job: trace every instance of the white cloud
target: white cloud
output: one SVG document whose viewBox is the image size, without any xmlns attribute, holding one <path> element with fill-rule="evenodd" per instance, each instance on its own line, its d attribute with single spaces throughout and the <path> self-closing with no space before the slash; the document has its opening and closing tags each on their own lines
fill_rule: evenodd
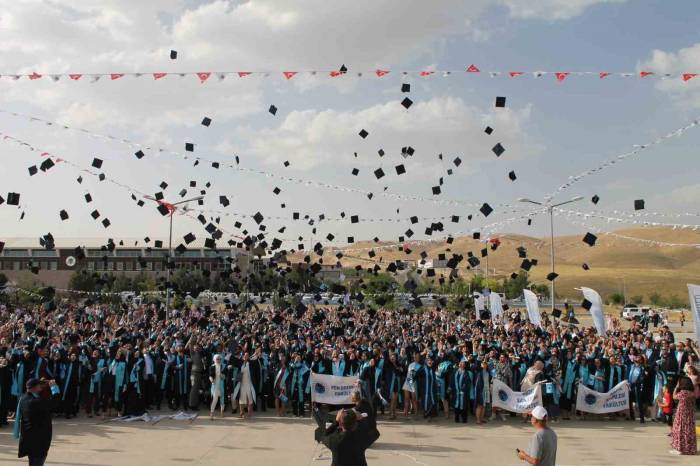
<svg viewBox="0 0 700 466">
<path fill-rule="evenodd" d="M 676 76 L 672 79 L 660 80 L 656 85 L 659 90 L 672 96 L 680 106 L 696 108 L 700 107 L 700 77 L 685 82 L 677 76 L 686 73 L 697 73 L 700 68 L 700 42 L 689 47 L 681 49 L 677 52 L 669 52 L 657 49 L 652 51 L 650 57 L 638 64 L 638 69 L 651 71 L 657 73 L 670 73 Z"/>
<path fill-rule="evenodd" d="M 524 19 L 567 20 L 572 18 L 581 14 L 588 8 L 597 4 L 612 3 L 621 3 L 627 0 L 499 0 L 499 2 L 505 5 L 509 10 L 511 16 L 515 18 Z"/>
<path fill-rule="evenodd" d="M 496 111 L 483 109 L 468 105 L 460 98 L 445 96 L 417 102 L 407 111 L 397 99 L 352 112 L 341 112 L 333 110 L 315 110 L 291 111 L 278 127 L 256 130 L 249 128 L 241 131 L 240 139 L 252 142 L 244 151 L 264 159 L 267 163 L 277 165 L 280 161 L 291 160 L 297 168 L 312 168 L 318 166 L 397 164 L 402 146 L 412 146 L 417 153 L 409 162 L 434 166 L 438 153 L 443 153 L 446 164 L 459 155 L 466 164 L 459 170 L 468 169 L 470 163 L 495 157 L 490 148 L 500 141 L 506 148 L 509 157 L 518 157 L 532 152 L 533 147 L 526 137 L 524 126 L 529 120 L 531 110 L 529 106 L 516 110 L 508 108 Z M 495 128 L 494 134 L 488 137 L 483 131 L 487 124 Z M 358 134 L 363 128 L 371 134 L 363 141 Z M 381 159 L 376 152 L 381 148 L 387 154 Z M 355 150 L 359 154 L 356 160 L 353 155 Z"/>
</svg>

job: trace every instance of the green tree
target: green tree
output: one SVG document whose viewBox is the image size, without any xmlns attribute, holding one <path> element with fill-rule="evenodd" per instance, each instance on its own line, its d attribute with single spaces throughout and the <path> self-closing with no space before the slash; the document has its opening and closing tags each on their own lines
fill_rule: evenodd
<svg viewBox="0 0 700 466">
<path fill-rule="evenodd" d="M 72 274 L 69 280 L 69 288 L 74 290 L 85 291 L 90 291 L 88 292 L 96 291 L 97 285 L 96 279 L 95 275 L 88 272 L 84 270 L 79 270 Z"/>
<path fill-rule="evenodd" d="M 615 305 L 619 305 L 624 304 L 625 299 L 623 294 L 619 292 L 615 292 L 610 295 L 610 302 Z"/>
<path fill-rule="evenodd" d="M 663 302 L 664 306 L 665 306 L 672 309 L 677 309 L 683 307 L 687 305 L 687 302 L 679 298 L 676 294 L 672 294 L 664 299 Z"/>
<path fill-rule="evenodd" d="M 661 306 L 662 304 L 662 299 L 661 295 L 657 292 L 653 292 L 649 294 L 649 300 L 652 305 L 657 306 Z"/>
</svg>

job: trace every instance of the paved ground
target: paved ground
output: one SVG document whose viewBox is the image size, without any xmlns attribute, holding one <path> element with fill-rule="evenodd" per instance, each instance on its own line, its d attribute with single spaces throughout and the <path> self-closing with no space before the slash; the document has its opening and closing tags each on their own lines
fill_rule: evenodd
<svg viewBox="0 0 700 466">
<path fill-rule="evenodd" d="M 175 465 L 179 464 L 257 466 L 282 464 L 286 466 L 330 465 L 329 459 L 313 460 L 322 450 L 313 440 L 313 427 L 311 419 L 279 418 L 263 416 L 246 422 L 233 417 L 211 421 L 206 416 L 193 422 L 166 420 L 157 424 L 102 422 L 84 418 L 69 421 L 57 420 L 54 424 L 54 440 L 47 464 L 83 466 L 104 465 Z M 531 426 L 512 419 L 504 422 L 497 421 L 480 428 L 473 424 L 459 425 L 441 419 L 433 424 L 406 420 L 380 422 L 381 438 L 367 454 L 369 465 L 405 465 L 438 466 L 457 465 L 522 464 L 514 456 L 515 447 L 526 448 L 532 432 Z M 559 437 L 558 465 L 671 465 L 698 464 L 698 457 L 676 457 L 668 454 L 669 446 L 667 427 L 654 423 L 643 425 L 626 421 L 564 421 L 553 425 Z M 16 457 L 16 444 L 9 429 L 0 429 L 0 465 L 26 464 Z"/>
</svg>

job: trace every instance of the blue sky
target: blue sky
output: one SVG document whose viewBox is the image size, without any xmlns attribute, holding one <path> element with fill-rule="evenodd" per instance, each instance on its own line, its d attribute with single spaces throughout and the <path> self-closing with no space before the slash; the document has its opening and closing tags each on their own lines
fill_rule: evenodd
<svg viewBox="0 0 700 466">
<path fill-rule="evenodd" d="M 408 221 L 349 224 L 349 216 L 390 219 L 461 215 L 460 224 L 446 223 L 446 233 L 466 231 L 520 215 L 517 197 L 542 198 L 571 176 L 700 117 L 700 79 L 686 83 L 634 78 L 571 77 L 558 84 L 551 75 L 538 79 L 457 75 L 431 78 L 405 77 L 393 73 L 383 78 L 346 76 L 335 80 L 299 76 L 287 82 L 278 75 L 198 83 L 195 78 L 133 79 L 98 83 L 0 80 L 0 108 L 182 152 L 186 141 L 197 143 L 196 154 L 225 162 L 238 154 L 243 167 L 372 191 L 376 197 L 285 183 L 243 172 L 196 167 L 176 157 L 151 153 L 138 162 L 129 146 L 96 140 L 79 133 L 54 129 L 0 114 L 0 130 L 89 168 L 93 157 L 101 157 L 105 174 L 144 192 L 155 193 L 161 181 L 167 181 L 166 197 L 172 198 L 192 180 L 211 183 L 204 208 L 229 212 L 220 226 L 235 232 L 233 212 L 285 217 L 291 220 L 265 220 L 270 230 L 288 226 L 281 238 L 312 237 L 310 225 L 291 221 L 292 211 L 335 218 L 346 212 L 346 221 L 319 223 L 315 239 L 332 232 L 341 242 L 346 236 L 394 240 L 410 226 L 421 235 L 426 223 L 412 227 Z M 18 1 L 0 15 L 0 74 L 68 72 L 333 69 L 345 63 L 351 71 L 377 69 L 463 69 L 473 62 L 483 70 L 613 71 L 700 72 L 700 4 L 693 1 L 481 0 L 469 2 L 355 2 L 351 5 L 331 2 L 79 2 Z M 1 192 L 21 192 L 25 219 L 12 206 L 0 205 L 1 237 L 36 237 L 49 231 L 58 237 L 163 237 L 167 226 L 154 208 L 138 208 L 124 189 L 87 177 L 81 186 L 74 181 L 79 174 L 63 165 L 30 178 L 26 167 L 42 162 L 39 156 L 13 144 L 2 142 Z M 695 212 L 700 188 L 696 176 L 699 127 L 585 180 L 561 196 L 585 195 L 577 210 L 632 211 L 633 199 L 645 198 L 648 210 L 672 213 Z M 487 220 L 473 207 L 379 197 L 381 191 L 429 198 L 441 175 L 446 182 L 437 198 L 498 207 Z M 545 235 L 547 223 L 540 216 L 528 228 L 524 220 L 494 227 L 495 231 Z M 207 236 L 197 221 L 184 217 L 176 222 L 175 237 L 193 232 L 200 240 Z M 402 82 L 412 83 L 413 106 L 407 111 L 400 106 Z M 108 230 L 89 216 L 96 207 L 112 224 Z M 558 220 L 558 233 L 578 233 L 583 229 Z M 502 142 L 508 151 L 498 159 L 489 151 L 495 142 Z M 404 160 L 398 150 L 405 145 L 417 148 L 414 157 Z M 493 109 L 495 96 L 507 96 L 507 109 Z M 404 162 L 408 173 L 398 178 L 393 167 Z M 381 166 L 388 176 L 377 182 L 372 172 Z M 691 223 L 695 220 L 658 217 L 657 221 Z M 209 129 L 198 124 L 205 115 L 214 119 Z M 72 218 L 62 223 L 57 212 L 65 208 Z M 230 197 L 230 207 L 218 205 L 221 193 Z M 497 130 L 491 137 L 481 133 L 487 123 Z M 178 61 L 168 59 L 170 48 L 179 50 Z M 362 127 L 371 133 L 364 141 L 356 135 Z M 587 200 L 596 193 L 602 200 L 596 207 Z M 255 233 L 254 222 L 243 217 L 242 223 Z M 274 117 L 266 111 L 272 103 L 280 109 Z M 95 200 L 88 206 L 82 197 L 88 191 Z M 459 168 L 450 164 L 456 155 L 464 162 Z M 506 178 L 511 169 L 518 174 L 515 183 Z M 354 167 L 361 169 L 358 177 L 349 174 Z M 283 190 L 278 197 L 271 192 L 277 186 Z"/>
</svg>

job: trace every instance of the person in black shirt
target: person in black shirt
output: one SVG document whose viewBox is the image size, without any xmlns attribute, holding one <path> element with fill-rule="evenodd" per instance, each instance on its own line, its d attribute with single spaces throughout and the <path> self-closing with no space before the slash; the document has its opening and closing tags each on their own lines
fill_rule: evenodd
<svg viewBox="0 0 700 466">
<path fill-rule="evenodd" d="M 29 466 L 43 466 L 51 445 L 52 435 L 51 400 L 48 388 L 56 384 L 53 380 L 49 381 L 48 385 L 35 378 L 27 380 L 26 387 L 27 391 L 22 396 L 19 401 L 15 423 L 15 437 L 19 439 L 18 458 L 28 456 Z"/>
<path fill-rule="evenodd" d="M 365 449 L 366 451 L 368 441 L 365 435 L 358 427 L 358 421 L 356 412 L 353 409 L 347 410 L 340 409 L 336 417 L 336 421 L 331 426 L 326 429 L 320 424 L 317 430 L 321 431 L 319 437 L 320 441 L 332 452 L 332 461 L 331 466 L 366 466 Z"/>
</svg>

